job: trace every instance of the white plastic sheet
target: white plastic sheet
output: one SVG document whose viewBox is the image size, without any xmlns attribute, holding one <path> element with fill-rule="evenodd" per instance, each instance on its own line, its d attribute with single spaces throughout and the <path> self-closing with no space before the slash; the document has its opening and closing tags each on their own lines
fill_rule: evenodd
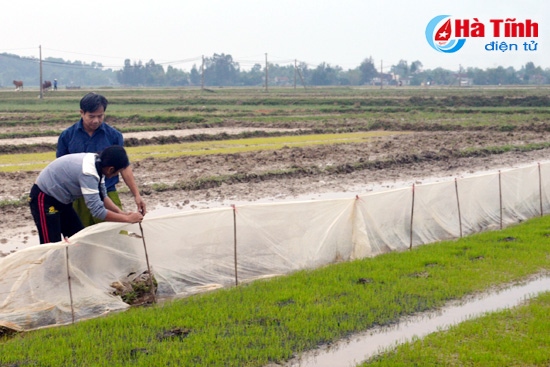
<svg viewBox="0 0 550 367">
<path fill-rule="evenodd" d="M 311 269 L 336 262 L 375 256 L 388 251 L 401 251 L 424 244 L 458 237 L 519 222 L 550 211 L 550 165 L 543 164 L 466 178 L 360 195 L 352 195 L 347 199 L 245 205 L 236 207 L 177 213 L 153 218 L 145 218 L 141 224 L 103 223 L 89 227 L 76 234 L 66 242 L 30 247 L 0 259 L 0 325 L 11 325 L 23 330 L 69 323 L 129 308 L 119 296 L 115 296 L 112 284 L 132 274 L 145 272 L 150 267 L 158 284 L 157 298 L 185 297 L 202 291 L 231 286 L 268 276 L 280 275 L 303 269 Z"/>
</svg>

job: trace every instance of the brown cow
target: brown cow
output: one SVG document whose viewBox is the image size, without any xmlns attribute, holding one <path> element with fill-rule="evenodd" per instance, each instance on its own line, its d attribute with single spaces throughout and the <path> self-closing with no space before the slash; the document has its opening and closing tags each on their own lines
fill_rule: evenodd
<svg viewBox="0 0 550 367">
<path fill-rule="evenodd" d="M 51 81 L 47 81 L 49 80 L 43 82 L 43 90 L 46 90 L 52 87 L 52 85 Z"/>
<path fill-rule="evenodd" d="M 23 81 L 20 81 L 14 80 L 13 83 L 15 86 L 15 90 L 23 90 Z"/>
</svg>

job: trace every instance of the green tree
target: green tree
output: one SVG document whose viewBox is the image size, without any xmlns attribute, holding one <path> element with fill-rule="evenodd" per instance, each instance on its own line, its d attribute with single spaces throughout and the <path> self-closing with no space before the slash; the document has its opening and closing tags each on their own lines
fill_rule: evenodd
<svg viewBox="0 0 550 367">
<path fill-rule="evenodd" d="M 410 69 L 406 60 L 400 60 L 397 65 L 392 65 L 390 69 L 393 74 L 398 75 L 400 79 L 404 79 L 408 77 L 410 73 Z"/>
<path fill-rule="evenodd" d="M 250 71 L 241 71 L 239 78 L 242 85 L 249 86 L 255 86 L 262 85 L 265 80 L 265 74 L 262 70 L 262 66 L 256 63 L 251 69 Z M 270 74 L 272 74 L 271 67 L 270 68 Z"/>
<path fill-rule="evenodd" d="M 117 79 L 120 84 L 124 85 L 135 86 L 140 84 L 141 80 L 141 74 L 140 70 L 142 67 L 141 62 L 132 64 L 130 59 L 125 59 L 123 68 L 117 72 Z"/>
<path fill-rule="evenodd" d="M 521 78 L 525 84 L 541 84 L 545 83 L 547 79 L 544 72 L 540 66 L 536 67 L 533 62 L 529 62 L 524 65 L 519 72 Z"/>
<path fill-rule="evenodd" d="M 455 84 L 456 78 L 455 72 L 445 69 L 441 68 L 437 68 L 432 70 L 426 71 L 425 76 L 425 83 L 429 85 L 450 85 Z"/>
<path fill-rule="evenodd" d="M 309 80 L 311 85 L 327 86 L 328 85 L 338 85 L 340 80 L 338 75 L 341 70 L 341 67 L 333 67 L 325 63 L 320 63 L 312 72 Z"/>
<path fill-rule="evenodd" d="M 156 64 L 152 59 L 145 64 L 144 81 L 144 86 L 160 86 L 165 85 L 165 73 L 162 65 Z"/>
<path fill-rule="evenodd" d="M 219 54 L 215 54 L 210 58 L 205 58 L 205 68 L 204 70 L 205 84 L 209 85 L 224 86 L 232 86 L 237 84 L 239 73 L 239 63 L 234 62 L 231 55 Z"/>
<path fill-rule="evenodd" d="M 360 85 L 361 83 L 361 74 L 358 67 L 354 69 L 351 69 L 346 72 L 346 76 L 349 83 L 349 85 Z"/>
<path fill-rule="evenodd" d="M 517 74 L 513 67 L 506 68 L 499 66 L 500 67 L 487 69 L 486 72 L 488 84 L 493 85 L 501 85 L 516 84 L 520 84 L 520 79 Z"/>
<path fill-rule="evenodd" d="M 415 73 L 421 72 L 423 65 L 420 61 L 416 60 L 417 61 L 412 62 L 409 70 L 411 74 L 417 74 Z"/>
<path fill-rule="evenodd" d="M 359 67 L 359 72 L 360 70 L 361 76 L 360 83 L 363 84 L 370 84 L 373 78 L 374 78 L 379 75 L 374 64 L 372 57 L 369 57 L 362 62 Z"/>
<path fill-rule="evenodd" d="M 168 66 L 167 69 L 165 76 L 166 85 L 171 86 L 185 86 L 189 85 L 189 78 L 188 74 L 183 71 L 184 70 L 177 69 L 171 66 Z"/>
<path fill-rule="evenodd" d="M 201 85 L 201 75 L 198 70 L 196 65 L 194 64 L 190 72 L 190 78 L 189 76 L 190 82 L 191 84 L 196 86 Z"/>
</svg>

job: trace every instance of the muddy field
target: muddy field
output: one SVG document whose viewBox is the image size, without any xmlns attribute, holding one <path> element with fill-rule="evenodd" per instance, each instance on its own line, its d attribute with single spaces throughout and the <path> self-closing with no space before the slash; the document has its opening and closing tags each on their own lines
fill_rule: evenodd
<svg viewBox="0 0 550 367">
<path fill-rule="evenodd" d="M 549 149 L 515 149 L 505 152 L 494 150 L 493 147 L 512 146 L 518 147 L 548 142 L 550 132 L 525 130 L 516 132 L 480 131 L 419 131 L 377 138 L 358 144 L 346 144 L 300 148 L 284 148 L 280 150 L 221 155 L 194 156 L 169 159 L 147 159 L 132 163 L 134 172 L 151 216 L 175 210 L 195 210 L 248 202 L 290 200 L 318 200 L 323 198 L 353 196 L 359 193 L 470 175 L 488 171 L 511 168 L 547 160 Z M 28 206 L 0 206 L 0 256 L 39 243 Z M 0 188 L 0 199 L 5 200 L 19 199 L 29 191 L 38 172 L 0 173 L 3 184 Z M 122 183 L 119 187 L 124 207 L 134 209 L 133 200 Z M 11 140 L 12 144 L 25 145 L 25 140 Z M 154 137 L 164 133 L 151 131 L 147 136 Z M 157 184 L 165 184 L 166 190 L 154 189 Z M 232 127 L 226 127 L 226 133 L 238 132 Z"/>
</svg>

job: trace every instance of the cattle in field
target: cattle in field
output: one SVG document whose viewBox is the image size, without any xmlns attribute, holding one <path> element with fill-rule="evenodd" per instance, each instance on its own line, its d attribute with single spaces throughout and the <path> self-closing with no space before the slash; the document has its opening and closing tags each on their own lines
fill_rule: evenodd
<svg viewBox="0 0 550 367">
<path fill-rule="evenodd" d="M 47 90 L 52 87 L 52 85 L 51 81 L 44 81 L 43 84 L 43 90 Z"/>
<path fill-rule="evenodd" d="M 16 91 L 20 90 L 23 90 L 23 81 L 20 81 L 14 80 L 13 83 L 15 85 L 15 89 Z"/>
</svg>

